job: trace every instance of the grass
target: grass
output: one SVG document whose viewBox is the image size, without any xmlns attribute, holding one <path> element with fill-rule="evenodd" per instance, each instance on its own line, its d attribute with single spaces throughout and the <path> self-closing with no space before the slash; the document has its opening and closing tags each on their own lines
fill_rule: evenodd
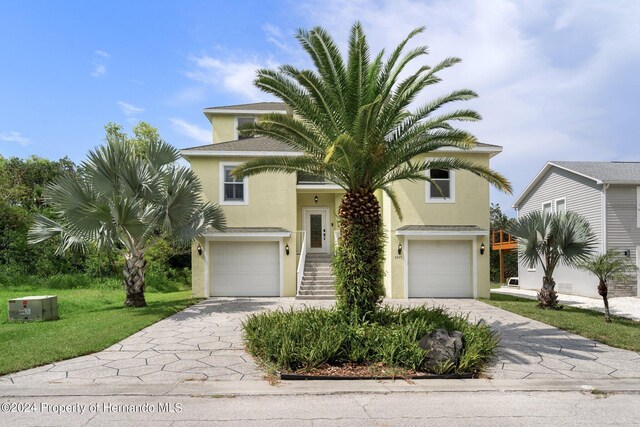
<svg viewBox="0 0 640 427">
<path fill-rule="evenodd" d="M 0 375 L 35 367 L 49 363 L 100 351 L 142 329 L 197 302 L 191 295 L 191 291 L 183 289 L 178 291 L 163 293 L 153 292 L 153 287 L 146 294 L 148 307 L 140 308 L 125 308 L 123 304 L 125 295 L 121 285 L 114 289 L 111 282 L 69 277 L 67 285 L 76 288 L 66 289 L 62 279 L 58 277 L 47 287 L 41 286 L 44 279 L 34 279 L 35 285 L 30 285 L 23 282 L 8 288 L 5 283 L 0 290 Z M 60 320 L 43 322 L 8 322 L 7 300 L 28 295 L 57 295 Z"/>
<path fill-rule="evenodd" d="M 370 323 L 349 323 L 334 309 L 307 308 L 300 310 L 279 310 L 251 315 L 244 323 L 244 335 L 247 348 L 268 370 L 292 373 L 310 372 L 322 366 L 339 366 L 349 364 L 384 367 L 397 372 L 464 373 L 480 372 L 492 356 L 498 340 L 485 323 L 470 324 L 467 318 L 448 314 L 444 309 L 420 307 L 410 308 L 400 308 L 382 307 Z M 427 352 L 417 345 L 421 337 L 439 328 L 450 331 L 457 330 L 464 334 L 464 347 L 457 366 L 447 363 L 430 368 L 426 366 Z"/>
<path fill-rule="evenodd" d="M 537 301 L 508 295 L 492 294 L 490 300 L 483 301 L 503 309 L 553 326 L 614 347 L 635 351 L 640 351 L 640 322 L 622 318 L 612 317 L 612 323 L 605 323 L 603 313 L 595 311 L 566 306 L 561 310 L 545 310 L 537 308 Z"/>
</svg>

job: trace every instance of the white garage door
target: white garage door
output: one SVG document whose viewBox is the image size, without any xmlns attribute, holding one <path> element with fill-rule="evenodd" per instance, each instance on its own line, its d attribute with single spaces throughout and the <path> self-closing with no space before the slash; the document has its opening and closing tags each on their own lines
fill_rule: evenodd
<svg viewBox="0 0 640 427">
<path fill-rule="evenodd" d="M 471 241 L 419 241 L 413 240 L 409 242 L 408 279 L 409 297 L 472 297 L 471 274 Z"/>
<path fill-rule="evenodd" d="M 211 243 L 211 265 L 210 284 L 211 296 L 279 296 L 280 288 L 279 246 L 278 242 L 233 242 L 223 241 Z"/>
</svg>

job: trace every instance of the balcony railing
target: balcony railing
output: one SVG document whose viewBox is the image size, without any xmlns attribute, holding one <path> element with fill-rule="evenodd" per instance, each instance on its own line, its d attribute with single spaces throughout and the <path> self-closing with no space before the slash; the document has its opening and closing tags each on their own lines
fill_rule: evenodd
<svg viewBox="0 0 640 427">
<path fill-rule="evenodd" d="M 297 175 L 297 184 L 300 185 L 335 185 L 335 184 L 327 180 L 322 177 L 316 175 L 301 173 L 299 172 Z"/>
<path fill-rule="evenodd" d="M 515 237 L 508 233 L 503 230 L 494 230 L 492 233 L 492 250 L 502 250 L 517 249 L 517 241 Z"/>
</svg>

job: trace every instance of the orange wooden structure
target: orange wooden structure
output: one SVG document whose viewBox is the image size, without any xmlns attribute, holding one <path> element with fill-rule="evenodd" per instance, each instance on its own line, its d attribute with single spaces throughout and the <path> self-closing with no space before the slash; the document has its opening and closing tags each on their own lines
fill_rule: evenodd
<svg viewBox="0 0 640 427">
<path fill-rule="evenodd" d="M 517 240 L 511 235 L 503 230 L 494 230 L 492 233 L 492 238 L 491 242 L 492 250 L 499 250 L 500 270 L 500 284 L 505 283 L 504 272 L 504 252 L 508 252 L 517 249 Z"/>
</svg>

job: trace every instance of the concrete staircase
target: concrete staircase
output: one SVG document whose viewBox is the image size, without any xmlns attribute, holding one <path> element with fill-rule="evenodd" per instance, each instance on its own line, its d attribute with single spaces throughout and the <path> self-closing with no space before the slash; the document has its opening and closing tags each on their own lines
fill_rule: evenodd
<svg viewBox="0 0 640 427">
<path fill-rule="evenodd" d="M 327 254 L 307 254 L 305 262 L 304 272 L 299 292 L 296 299 L 301 300 L 331 300 L 335 299 L 334 277 L 331 271 L 331 256 Z"/>
</svg>

